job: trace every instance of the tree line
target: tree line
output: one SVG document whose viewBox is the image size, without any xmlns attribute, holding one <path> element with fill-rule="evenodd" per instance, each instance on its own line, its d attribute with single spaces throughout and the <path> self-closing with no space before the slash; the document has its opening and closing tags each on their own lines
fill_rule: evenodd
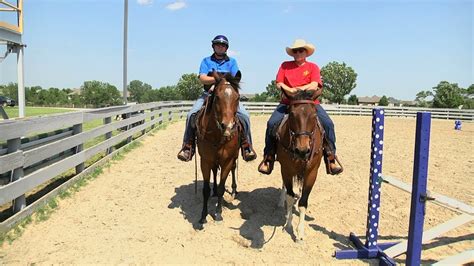
<svg viewBox="0 0 474 266">
<path fill-rule="evenodd" d="M 85 81 L 80 88 L 80 93 L 76 93 L 74 89 L 64 89 L 54 88 L 44 89 L 40 86 L 26 87 L 25 94 L 27 105 L 42 106 L 102 107 L 123 104 L 122 96 L 116 87 L 107 82 L 95 81 Z M 127 87 L 129 94 L 129 101 L 141 103 L 159 101 L 182 100 L 195 100 L 201 95 L 203 88 L 197 74 L 183 74 L 176 84 L 155 89 L 150 85 L 138 80 L 131 81 Z M 356 86 L 357 74 L 347 63 L 331 62 L 321 68 L 321 74 L 324 85 L 324 90 L 321 98 L 331 103 L 359 105 L 358 98 L 355 94 L 349 95 Z M 450 83 L 446 81 L 442 81 L 430 90 L 425 90 L 418 93 L 415 100 L 416 106 L 423 107 L 446 108 L 457 108 L 474 109 L 474 84 L 466 88 L 459 87 L 457 83 Z M 280 100 L 281 92 L 277 89 L 275 80 L 272 80 L 266 87 L 265 91 L 248 100 L 256 102 L 276 102 Z M 17 84 L 11 83 L 6 85 L 0 85 L 0 94 L 17 100 Z M 384 95 L 379 102 L 379 106 L 388 106 L 390 98 Z"/>
</svg>

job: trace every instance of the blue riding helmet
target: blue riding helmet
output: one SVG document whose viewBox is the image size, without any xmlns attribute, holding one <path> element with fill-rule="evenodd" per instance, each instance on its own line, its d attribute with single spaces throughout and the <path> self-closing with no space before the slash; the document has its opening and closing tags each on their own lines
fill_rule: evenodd
<svg viewBox="0 0 474 266">
<path fill-rule="evenodd" d="M 229 42 L 226 36 L 222 35 L 218 35 L 212 40 L 212 44 L 218 44 L 216 43 L 224 44 L 228 47 L 229 46 Z"/>
</svg>

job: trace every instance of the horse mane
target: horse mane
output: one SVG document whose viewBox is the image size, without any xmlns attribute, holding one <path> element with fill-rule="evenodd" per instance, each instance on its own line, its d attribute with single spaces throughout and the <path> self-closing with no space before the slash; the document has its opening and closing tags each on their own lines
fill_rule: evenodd
<svg viewBox="0 0 474 266">
<path fill-rule="evenodd" d="M 291 101 L 292 100 L 313 100 L 314 94 L 313 92 L 307 91 L 298 91 L 296 95 L 292 97 Z"/>
<path fill-rule="evenodd" d="M 226 73 L 223 77 L 230 83 L 232 87 L 236 89 L 238 92 L 241 88 L 240 87 L 240 77 L 238 76 L 233 77 L 231 73 Z"/>
</svg>

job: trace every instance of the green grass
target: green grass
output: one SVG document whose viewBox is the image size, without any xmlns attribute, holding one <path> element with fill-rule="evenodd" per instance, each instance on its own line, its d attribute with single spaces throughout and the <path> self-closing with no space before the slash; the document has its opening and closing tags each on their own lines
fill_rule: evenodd
<svg viewBox="0 0 474 266">
<path fill-rule="evenodd" d="M 71 112 L 75 110 L 71 109 L 65 109 L 50 107 L 33 107 L 27 106 L 25 109 L 25 116 L 27 117 L 45 115 L 51 114 L 62 113 Z M 18 107 L 9 107 L 8 106 L 4 107 L 4 109 L 7 114 L 10 118 L 15 118 L 19 116 L 19 111 Z"/>
</svg>

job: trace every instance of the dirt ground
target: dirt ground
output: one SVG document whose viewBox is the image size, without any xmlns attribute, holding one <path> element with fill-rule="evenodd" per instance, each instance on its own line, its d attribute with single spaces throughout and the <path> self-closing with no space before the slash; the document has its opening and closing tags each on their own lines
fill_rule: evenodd
<svg viewBox="0 0 474 266">
<path fill-rule="evenodd" d="M 194 192 L 194 161 L 186 163 L 177 160 L 176 156 L 181 144 L 184 122 L 175 123 L 143 139 L 143 146 L 131 151 L 123 160 L 115 161 L 96 179 L 71 197 L 59 201 L 59 206 L 47 221 L 30 224 L 21 237 L 10 244 L 4 244 L 0 251 L 0 264 L 51 263 L 69 264 L 90 263 L 110 264 L 127 263 L 142 264 L 146 263 L 281 264 L 359 264 L 376 263 L 375 260 L 340 261 L 333 258 L 334 251 L 351 247 L 347 237 L 351 231 L 361 236 L 365 234 L 369 171 L 371 117 L 333 117 L 336 127 L 338 152 L 346 171 L 340 176 L 329 176 L 320 168 L 319 177 L 310 196 L 307 214 L 306 239 L 303 244 L 294 243 L 294 235 L 281 229 L 284 222 L 284 210 L 277 208 L 281 180 L 278 163 L 271 177 L 257 173 L 257 167 L 261 158 L 267 116 L 253 116 L 251 120 L 254 143 L 260 157 L 252 163 L 238 162 L 238 197 L 231 202 L 228 194 L 223 212 L 224 221 L 218 225 L 211 218 L 203 231 L 196 231 L 192 226 L 198 221 L 202 206 L 201 175 L 198 171 L 198 194 Z M 473 182 L 474 178 L 474 123 L 463 123 L 463 131 L 454 131 L 454 121 L 432 120 L 428 189 L 474 206 Z M 383 173 L 411 184 L 415 131 L 415 118 L 386 118 Z M 382 188 L 379 243 L 406 239 L 408 231 L 410 194 L 384 184 Z M 433 263 L 445 257 L 474 248 L 474 223 L 470 222 L 423 246 L 422 263 Z M 457 215 L 454 211 L 428 203 L 424 229 L 430 228 Z M 210 212 L 214 212 L 216 200 L 212 198 Z M 403 262 L 405 257 L 401 255 L 396 261 Z M 292 219 L 295 227 L 299 219 Z"/>
</svg>

